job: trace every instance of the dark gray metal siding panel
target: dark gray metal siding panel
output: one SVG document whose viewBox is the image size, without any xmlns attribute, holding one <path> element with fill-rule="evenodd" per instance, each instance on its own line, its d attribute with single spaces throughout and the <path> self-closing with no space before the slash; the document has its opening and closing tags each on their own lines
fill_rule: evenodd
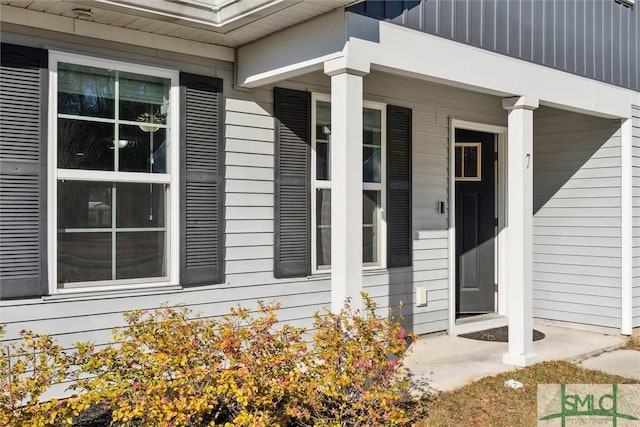
<svg viewBox="0 0 640 427">
<path fill-rule="evenodd" d="M 554 44 L 554 66 L 561 69 L 565 69 L 565 32 L 566 28 L 565 23 L 565 2 L 564 1 L 556 1 L 554 5 L 555 8 L 554 13 L 553 37 L 552 42 Z"/>
<path fill-rule="evenodd" d="M 575 74 L 575 55 L 576 49 L 575 44 L 576 40 L 575 33 L 575 0 L 566 0 L 565 11 L 565 58 L 564 56 L 565 64 L 565 70 Z"/>
<path fill-rule="evenodd" d="M 629 33 L 629 29 L 630 15 L 626 14 L 621 14 L 620 19 L 620 30 L 618 36 L 620 40 L 620 49 L 619 53 L 620 57 L 620 86 L 629 86 L 629 49 L 630 39 L 624 36 Z"/>
<path fill-rule="evenodd" d="M 603 54 L 603 80 L 614 83 L 613 76 L 613 52 L 614 48 L 613 43 L 613 8 L 614 2 L 610 2 L 606 3 L 603 3 Z"/>
<path fill-rule="evenodd" d="M 508 3 L 503 4 L 499 2 L 496 2 L 495 18 L 496 36 L 496 51 L 504 54 L 508 54 L 509 45 L 508 47 L 509 33 L 508 35 L 509 27 L 509 13 L 508 13 L 510 4 Z"/>
<path fill-rule="evenodd" d="M 628 7 L 613 0 L 447 0 L 393 1 L 368 0 L 347 9 L 378 19 L 386 19 L 425 32 L 558 69 L 635 90 L 640 90 L 638 56 L 638 27 L 640 23 L 640 4 Z"/>
<path fill-rule="evenodd" d="M 533 36 L 532 51 L 532 61 L 536 63 L 543 63 L 544 59 L 544 44 L 545 40 L 544 33 L 544 2 L 534 1 L 532 7 L 532 32 Z"/>
<path fill-rule="evenodd" d="M 470 2 L 469 7 L 468 16 L 469 24 L 468 43 L 474 46 L 480 47 L 482 45 L 483 15 L 483 4 L 480 2 Z"/>
<path fill-rule="evenodd" d="M 521 1 L 512 3 L 508 9 L 508 27 L 507 31 L 508 37 L 508 51 L 509 55 L 514 56 L 520 56 L 521 52 L 520 39 L 520 33 L 512 30 L 515 28 L 519 28 L 521 25 L 520 21 Z"/>
<path fill-rule="evenodd" d="M 524 0 L 521 2 L 520 13 L 520 20 L 519 22 L 521 30 L 520 35 L 520 57 L 527 60 L 532 60 L 533 38 L 532 26 L 533 18 L 533 0 Z"/>
<path fill-rule="evenodd" d="M 0 298 L 11 298 L 34 297 L 47 294 L 46 223 L 46 186 L 47 130 L 48 59 L 47 51 L 2 43 L 1 49 L 0 76 Z"/>
<path fill-rule="evenodd" d="M 586 43 L 586 28 L 588 28 L 585 21 L 586 17 L 585 12 L 585 2 L 581 1 L 577 1 L 575 4 L 575 41 L 574 45 L 575 53 L 575 67 L 574 72 L 579 75 L 586 75 L 586 63 L 585 65 L 586 57 L 585 53 Z"/>
<path fill-rule="evenodd" d="M 543 33 L 543 63 L 550 66 L 555 66 L 555 42 L 554 38 L 555 26 L 555 6 L 553 2 L 544 2 L 543 5 L 544 12 L 542 26 L 541 28 Z"/>
<path fill-rule="evenodd" d="M 455 1 L 453 10 L 454 12 L 454 39 L 469 43 L 468 31 L 469 27 L 467 20 L 467 14 L 468 2 Z"/>
<path fill-rule="evenodd" d="M 439 15 L 438 35 L 445 37 L 450 39 L 454 37 L 454 30 L 453 25 L 454 13 L 453 15 L 454 1 L 452 0 L 439 0 L 438 17 Z"/>
<path fill-rule="evenodd" d="M 483 2 L 483 40 L 482 47 L 489 50 L 496 50 L 495 15 L 495 6 L 494 2 Z"/>
</svg>

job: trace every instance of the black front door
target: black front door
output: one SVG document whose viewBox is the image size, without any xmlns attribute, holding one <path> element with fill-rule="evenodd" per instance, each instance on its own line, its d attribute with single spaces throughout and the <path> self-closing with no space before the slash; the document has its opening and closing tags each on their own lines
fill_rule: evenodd
<svg viewBox="0 0 640 427">
<path fill-rule="evenodd" d="M 476 314 L 493 312 L 495 305 L 495 238 L 496 234 L 495 213 L 495 134 L 457 129 L 455 135 L 455 187 L 456 209 L 455 215 L 456 243 L 456 314 Z"/>
</svg>

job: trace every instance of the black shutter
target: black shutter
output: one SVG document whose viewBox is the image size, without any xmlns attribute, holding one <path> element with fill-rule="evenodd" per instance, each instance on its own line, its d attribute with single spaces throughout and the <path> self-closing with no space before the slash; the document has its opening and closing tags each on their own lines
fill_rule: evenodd
<svg viewBox="0 0 640 427">
<path fill-rule="evenodd" d="M 222 130 L 222 81 L 216 78 L 180 73 L 181 95 L 181 232 L 181 264 L 180 281 L 183 286 L 207 285 L 222 282 L 224 271 L 224 227 L 223 214 L 224 192 L 223 184 L 224 164 L 224 151 Z"/>
<path fill-rule="evenodd" d="M 387 169 L 388 173 L 387 184 L 387 214 L 388 252 L 387 263 L 388 267 L 398 267 L 411 265 L 412 241 L 412 225 L 411 221 L 412 209 L 411 193 L 412 189 L 411 179 L 412 175 L 411 167 L 412 161 L 411 147 L 412 143 L 412 110 L 406 108 L 389 105 L 387 109 Z"/>
<path fill-rule="evenodd" d="M 36 297 L 47 293 L 47 216 L 46 212 L 47 190 L 46 174 L 47 140 L 48 52 L 44 50 L 2 43 L 0 65 L 0 298 Z"/>
<path fill-rule="evenodd" d="M 311 271 L 311 237 L 310 233 L 311 213 L 310 174 L 311 100 L 310 93 L 278 88 L 274 89 L 275 116 L 275 217 L 274 274 L 276 278 L 307 276 Z"/>
</svg>

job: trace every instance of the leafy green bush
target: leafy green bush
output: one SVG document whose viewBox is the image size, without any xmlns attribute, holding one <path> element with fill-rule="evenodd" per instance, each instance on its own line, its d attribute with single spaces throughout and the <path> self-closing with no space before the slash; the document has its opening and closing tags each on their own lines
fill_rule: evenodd
<svg viewBox="0 0 640 427">
<path fill-rule="evenodd" d="M 13 346 L 12 354 L 21 354 L 25 363 L 9 365 L 8 350 L 3 349 L 0 368 L 4 378 L 12 378 L 3 383 L 0 422 L 9 425 L 45 425 L 55 423 L 72 423 L 74 418 L 96 407 L 109 413 L 114 424 L 125 426 L 153 425 L 162 426 L 224 425 L 233 426 L 342 426 L 403 425 L 409 420 L 401 404 L 408 384 L 397 376 L 407 344 L 407 335 L 395 320 L 376 316 L 374 303 L 366 297 L 364 312 L 354 311 L 348 306 L 339 313 L 316 314 L 313 334 L 310 340 L 303 329 L 279 324 L 276 315 L 278 305 L 260 303 L 256 315 L 241 307 L 232 308 L 230 314 L 220 319 L 202 318 L 183 307 L 165 307 L 152 311 L 134 311 L 124 314 L 128 326 L 113 333 L 113 344 L 98 349 L 90 343 L 79 343 L 68 356 L 47 337 L 25 333 L 23 341 Z M 71 381 L 70 388 L 78 394 L 68 399 L 39 403 L 40 398 L 49 385 L 64 380 Z"/>
</svg>

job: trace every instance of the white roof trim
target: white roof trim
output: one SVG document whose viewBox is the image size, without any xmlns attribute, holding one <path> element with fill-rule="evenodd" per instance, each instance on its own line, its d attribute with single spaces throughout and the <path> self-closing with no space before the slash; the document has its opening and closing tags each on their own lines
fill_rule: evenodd
<svg viewBox="0 0 640 427">
<path fill-rule="evenodd" d="M 285 30 L 239 48 L 238 55 L 238 83 L 250 87 L 265 85 L 308 72 L 312 69 L 322 69 L 323 61 L 339 56 L 352 57 L 360 62 L 368 61 L 374 69 L 504 97 L 525 96 L 539 99 L 541 104 L 568 110 L 613 118 L 630 118 L 632 100 L 637 98 L 637 92 L 528 62 L 389 23 L 349 13 L 335 13 Z"/>
<path fill-rule="evenodd" d="M 0 4 L 0 14 L 3 22 L 55 31 L 64 33 L 129 44 L 172 52 L 185 53 L 202 57 L 231 62 L 235 61 L 235 53 L 233 48 L 187 40 L 103 24 L 55 15 Z"/>
</svg>

